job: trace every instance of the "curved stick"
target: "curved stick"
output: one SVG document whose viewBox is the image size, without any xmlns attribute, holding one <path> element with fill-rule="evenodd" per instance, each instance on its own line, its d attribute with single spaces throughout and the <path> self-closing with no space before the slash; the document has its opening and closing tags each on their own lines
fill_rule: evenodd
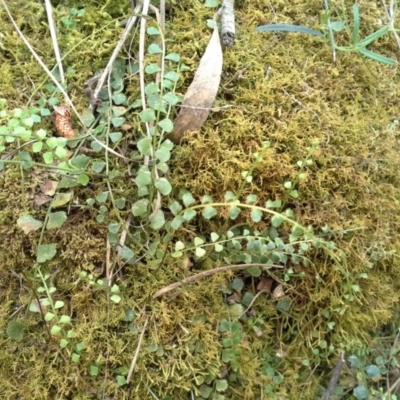
<svg viewBox="0 0 400 400">
<path fill-rule="evenodd" d="M 247 269 L 255 266 L 259 266 L 268 269 L 273 267 L 282 269 L 285 267 L 280 265 L 262 264 L 240 264 L 236 265 L 230 265 L 213 269 L 211 270 L 204 271 L 200 273 L 186 278 L 179 282 L 176 282 L 165 287 L 159 290 L 152 295 L 153 299 L 162 296 L 162 295 L 171 291 L 187 283 L 195 281 L 204 277 L 212 275 L 216 273 L 230 270 L 234 270 Z"/>
</svg>

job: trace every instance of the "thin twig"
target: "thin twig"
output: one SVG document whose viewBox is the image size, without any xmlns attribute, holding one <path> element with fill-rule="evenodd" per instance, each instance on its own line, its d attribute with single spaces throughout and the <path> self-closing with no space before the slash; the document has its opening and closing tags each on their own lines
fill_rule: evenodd
<svg viewBox="0 0 400 400">
<path fill-rule="evenodd" d="M 307 378 L 306 382 L 303 384 L 303 388 L 301 393 L 299 397 L 301 400 L 302 398 L 302 396 L 304 391 L 306 387 L 306 386 L 311 379 L 317 368 L 319 367 L 320 363 L 317 363 L 312 370 Z"/>
<path fill-rule="evenodd" d="M 140 88 L 142 104 L 143 111 L 146 110 L 145 82 L 144 63 L 145 44 L 146 24 L 146 19 L 142 17 L 141 22 L 139 40 L 139 74 Z M 160 192 L 157 189 L 157 200 L 152 213 L 149 217 L 149 221 L 156 215 L 158 211 L 161 207 L 161 200 L 162 200 Z M 143 0 L 143 5 L 142 14 L 147 15 L 150 5 L 149 0 Z M 145 123 L 147 136 L 151 137 L 150 129 L 151 127 L 150 123 L 147 122 Z M 144 156 L 144 165 L 148 166 L 149 162 L 149 156 Z M 156 167 L 155 172 L 156 181 L 159 177 L 157 168 Z M 158 12 L 155 14 L 158 15 Z"/>
<path fill-rule="evenodd" d="M 116 258 L 117 262 L 120 260 L 123 248 L 125 244 L 126 238 L 129 231 L 130 226 L 132 219 L 132 215 L 129 215 L 125 222 L 125 226 L 121 234 L 119 242 L 119 247 L 117 252 L 117 256 Z M 111 279 L 112 279 L 119 273 L 120 269 L 117 270 L 119 271 L 114 272 L 114 268 L 113 268 L 110 273 Z"/>
<path fill-rule="evenodd" d="M 219 13 L 221 20 L 221 41 L 223 45 L 229 47 L 233 46 L 235 38 L 235 17 L 234 4 L 234 0 L 222 0 L 222 5 Z"/>
<path fill-rule="evenodd" d="M 126 160 L 130 159 L 121 155 L 111 148 L 107 146 L 96 137 L 86 130 L 85 125 L 82 120 L 72 101 L 63 87 L 39 56 L 19 28 L 14 19 L 7 5 L 4 0 L 0 0 L 4 6 L 5 10 L 8 15 L 10 20 L 18 34 L 27 47 L 28 49 L 48 76 L 59 90 L 64 95 L 65 101 L 71 108 L 74 112 L 85 131 L 92 139 L 102 147 L 116 156 Z M 49 165 L 48 168 L 52 168 Z"/>
<path fill-rule="evenodd" d="M 291 100 L 299 105 L 309 111 L 315 115 L 319 123 L 321 123 L 321 121 L 317 113 L 313 110 L 307 106 L 306 106 L 303 104 L 293 96 L 292 96 L 283 88 L 280 89 L 291 99 Z"/>
<path fill-rule="evenodd" d="M 32 140 L 31 140 L 22 144 L 15 149 L 6 154 L 5 154 L 2 156 L 1 156 L 0 160 L 6 160 L 10 158 L 20 151 L 20 149 L 37 141 L 38 140 L 34 139 Z"/>
<path fill-rule="evenodd" d="M 108 76 L 111 72 L 113 64 L 115 61 L 127 38 L 129 34 L 136 22 L 138 17 L 135 15 L 128 19 L 127 25 L 123 34 L 120 40 L 114 50 L 106 67 L 98 81 L 96 88 L 93 94 L 95 99 L 98 99 L 98 95 L 104 84 Z M 142 5 L 140 1 L 139 4 L 135 8 L 134 13 L 139 14 L 142 9 Z"/>
<path fill-rule="evenodd" d="M 111 289 L 112 278 L 112 274 L 110 274 L 110 267 L 111 251 L 111 247 L 109 239 L 107 239 L 106 248 L 106 275 L 109 289 L 110 287 Z"/>
<path fill-rule="evenodd" d="M 235 270 L 246 269 L 257 266 L 264 267 L 268 269 L 271 268 L 278 268 L 283 269 L 284 267 L 280 265 L 261 264 L 255 263 L 257 264 L 246 264 L 230 265 L 213 269 L 211 270 L 204 271 L 200 273 L 186 278 L 179 282 L 176 282 L 165 287 L 159 290 L 152 295 L 153 299 L 161 296 L 183 285 L 184 284 L 198 280 L 204 277 L 212 275 L 217 273 L 226 271 L 231 270 Z"/>
<path fill-rule="evenodd" d="M 264 293 L 268 293 L 269 292 L 265 290 L 261 290 L 255 295 L 247 308 L 239 315 L 238 319 L 239 319 L 249 311 L 252 307 L 254 303 L 259 296 Z"/>
<path fill-rule="evenodd" d="M 400 378 L 398 378 L 395 382 L 395 383 L 390 386 L 389 385 L 389 369 L 388 369 L 386 378 L 388 390 L 387 390 L 386 394 L 390 399 L 391 393 L 391 392 L 395 390 L 398 385 L 400 385 Z M 396 352 L 398 342 L 400 335 L 400 330 L 397 334 L 393 344 L 391 348 L 389 358 L 389 362 L 391 362 L 394 356 L 395 350 Z"/>
<path fill-rule="evenodd" d="M 78 114 L 71 100 L 65 90 L 60 83 L 39 56 L 21 31 L 15 21 L 8 7 L 5 2 L 5 0 L 1 0 L 7 13 L 10 20 L 18 34 L 36 60 L 56 86 L 61 92 L 64 96 L 66 101 L 76 113 L 78 116 Z"/>
<path fill-rule="evenodd" d="M 165 15 L 166 11 L 165 0 L 160 0 L 160 8 L 159 6 L 160 12 L 160 25 L 163 32 L 165 32 Z"/>
<path fill-rule="evenodd" d="M 141 22 L 139 38 L 139 54 L 138 58 L 139 66 L 139 77 L 141 97 L 142 103 L 143 111 L 146 110 L 145 82 L 144 61 L 145 45 L 146 23 L 145 18 L 142 18 Z M 142 14 L 147 14 L 149 7 L 149 0 L 145 0 L 147 1 L 143 1 L 143 7 Z M 146 123 L 146 128 L 147 136 L 151 136 L 150 132 L 150 128 L 148 123 Z"/>
<path fill-rule="evenodd" d="M 339 357 L 336 365 L 333 371 L 332 376 L 327 389 L 324 395 L 323 400 L 330 400 L 331 396 L 332 395 L 335 388 L 340 377 L 340 373 L 345 363 L 345 361 L 344 357 L 345 353 L 343 349 Z"/>
<path fill-rule="evenodd" d="M 386 394 L 390 396 L 391 392 L 395 390 L 397 386 L 400 386 L 400 377 L 391 385 Z"/>
<path fill-rule="evenodd" d="M 73 110 L 82 126 L 85 127 L 81 117 L 79 115 L 78 111 L 75 107 L 74 104 L 68 94 L 52 73 L 33 48 L 19 28 L 8 7 L 5 0 L 1 0 L 8 16 L 15 29 L 22 40 L 25 44 L 28 49 L 36 60 L 56 86 L 64 96 L 65 101 L 71 108 Z M 130 160 L 119 153 L 107 146 L 84 128 L 86 133 L 97 143 L 102 147 L 108 151 L 116 156 L 121 158 L 125 160 Z M 46 167 L 51 169 L 51 166 Z"/>
<path fill-rule="evenodd" d="M 336 47 L 334 38 L 334 34 L 332 28 L 330 20 L 329 11 L 329 5 L 328 0 L 324 0 L 324 5 L 325 9 L 328 14 L 327 24 L 329 32 L 329 36 L 331 44 L 332 49 L 333 61 L 335 64 L 336 62 L 336 57 L 337 59 L 336 52 Z"/>
<path fill-rule="evenodd" d="M 145 334 L 148 322 L 148 318 L 147 318 L 143 327 L 142 330 L 134 356 L 132 360 L 131 364 L 127 377 L 126 381 L 127 385 L 129 383 L 135 367 L 139 354 L 144 336 L 144 334 Z"/>
<path fill-rule="evenodd" d="M 400 49 L 400 40 L 399 36 L 393 26 L 394 25 L 394 21 L 396 14 L 396 9 L 397 7 L 395 1 L 393 0 L 390 1 L 389 9 L 388 9 L 384 0 L 381 0 L 381 1 L 390 24 L 393 29 L 391 30 L 394 36 L 399 49 Z"/>
<path fill-rule="evenodd" d="M 65 79 L 63 67 L 60 52 L 59 45 L 58 47 L 57 35 L 55 27 L 55 25 L 53 17 L 52 6 L 50 0 L 44 0 L 45 2 L 45 7 L 47 15 L 50 32 L 53 48 L 55 54 L 56 62 L 56 66 L 59 70 L 61 83 L 65 84 Z"/>
<path fill-rule="evenodd" d="M 44 324 L 48 337 L 48 339 L 49 343 L 52 339 L 52 337 L 49 326 L 46 322 L 42 303 L 41 302 L 38 294 L 36 291 L 35 287 L 33 286 L 31 281 L 25 273 L 26 272 L 22 271 L 22 276 L 24 277 L 25 281 L 31 290 L 34 296 Z"/>
</svg>

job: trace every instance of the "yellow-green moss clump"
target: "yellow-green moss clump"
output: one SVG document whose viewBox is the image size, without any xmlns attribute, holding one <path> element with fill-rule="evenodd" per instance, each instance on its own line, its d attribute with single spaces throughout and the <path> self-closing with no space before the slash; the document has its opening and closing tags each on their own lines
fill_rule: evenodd
<svg viewBox="0 0 400 400">
<path fill-rule="evenodd" d="M 282 270 L 270 272 L 275 282 L 283 282 L 288 307 L 282 310 L 269 295 L 261 295 L 255 302 L 250 316 L 235 326 L 241 339 L 234 346 L 236 362 L 224 363 L 224 353 L 231 336 L 219 328 L 221 321 L 237 321 L 220 289 L 235 277 L 234 273 L 218 274 L 186 287 L 175 297 L 152 300 L 153 292 L 188 275 L 187 265 L 168 256 L 160 268 L 145 258 L 123 269 L 111 259 L 123 302 L 113 304 L 105 291 L 78 276 L 82 270 L 102 279 L 110 266 L 107 256 L 108 221 L 96 222 L 96 211 L 79 206 L 107 189 L 101 179 L 87 187 L 74 187 L 74 199 L 67 222 L 59 230 L 44 233 L 44 243 L 57 242 L 57 256 L 45 265 L 52 284 L 58 288 L 54 298 L 64 300 L 78 339 L 85 346 L 78 364 L 70 360 L 72 349 L 61 350 L 57 340 L 51 339 L 39 315 L 27 309 L 39 284 L 33 275 L 39 233 L 24 234 L 15 223 L 24 212 L 43 220 L 47 209 L 33 206 L 33 197 L 47 172 L 39 169 L 26 171 L 22 185 L 19 166 L 7 166 L 0 174 L 0 332 L 0 398 L 5 399 L 93 399 L 108 396 L 120 399 L 186 399 L 189 391 L 206 399 L 207 391 L 226 378 L 229 387 L 209 396 L 214 399 L 256 399 L 265 397 L 266 386 L 285 399 L 316 398 L 325 388 L 340 348 L 347 351 L 370 342 L 370 334 L 389 322 L 399 305 L 400 273 L 399 252 L 400 206 L 399 150 L 397 120 L 400 107 L 397 67 L 388 67 L 351 53 L 338 53 L 334 64 L 329 41 L 307 35 L 258 33 L 254 29 L 258 24 L 287 22 L 318 28 L 321 1 L 275 1 L 272 9 L 267 1 L 238 1 L 236 46 L 224 52 L 224 71 L 217 106 L 201 132 L 187 134 L 182 145 L 175 149 L 170 178 L 175 190 L 186 188 L 198 199 L 208 193 L 221 202 L 227 189 L 236 193 L 242 182 L 241 172 L 250 169 L 263 141 L 271 144 L 243 194 L 257 193 L 260 204 L 279 198 L 295 211 L 295 219 L 304 226 L 331 227 L 341 261 L 336 263 L 322 252 L 309 252 L 313 267 L 293 266 L 295 274 L 305 275 L 285 283 Z M 128 9 L 107 3 L 100 11 L 97 2 L 87 1 L 86 13 L 72 30 L 58 22 L 60 45 L 66 55 L 68 90 L 80 110 L 88 105 L 82 91 L 83 82 L 106 63 L 122 31 L 115 18 L 124 18 Z M 0 88 L 12 107 L 22 107 L 41 98 L 45 75 L 21 42 L 2 8 L 0 13 L 3 29 L 0 35 Z M 168 50 L 179 53 L 194 72 L 210 36 L 205 21 L 214 13 L 197 2 L 186 0 L 173 5 L 167 25 L 167 36 L 174 39 Z M 43 43 L 37 50 L 44 61 L 51 64 L 54 57 L 42 7 L 27 1 L 23 9 L 11 8 L 19 26 L 32 43 Z M 373 32 L 384 13 L 373 4 L 361 5 L 363 36 Z M 129 207 L 118 212 L 122 222 L 129 215 L 130 200 L 135 189 L 133 180 L 115 179 L 113 189 L 126 197 Z M 118 386 L 117 377 L 126 374 L 138 346 L 140 333 L 147 320 L 147 329 L 130 385 Z M 388 35 L 370 48 L 390 57 L 398 52 L 394 39 Z M 204 236 L 220 227 L 217 222 L 202 224 L 177 233 L 180 238 L 192 238 L 199 229 Z M 5 333 L 10 320 L 20 320 L 25 327 L 22 341 L 11 341 Z M 298 181 L 299 165 L 316 143 L 304 180 Z M 56 7 L 55 16 L 59 22 L 77 3 L 72 0 Z M 296 182 L 299 198 L 291 199 L 283 185 L 288 181 Z M 145 252 L 138 236 L 127 241 L 137 254 Z M 194 268 L 195 272 L 224 265 L 207 260 Z M 246 278 L 247 291 L 254 293 L 258 280 Z M 179 89 L 183 94 L 193 74 L 188 74 Z M 127 94 L 134 96 L 137 91 L 133 77 Z M 255 225 L 245 211 L 240 222 Z M 344 33 L 336 39 L 348 45 Z M 159 238 L 162 249 L 168 246 Z M 100 367 L 96 376 L 93 366 Z M 139 139 L 134 135 L 126 141 Z"/>
</svg>

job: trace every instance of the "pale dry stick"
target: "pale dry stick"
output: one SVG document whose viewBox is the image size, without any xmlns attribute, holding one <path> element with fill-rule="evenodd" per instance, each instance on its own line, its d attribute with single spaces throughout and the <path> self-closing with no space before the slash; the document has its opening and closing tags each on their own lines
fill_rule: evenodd
<svg viewBox="0 0 400 400">
<path fill-rule="evenodd" d="M 144 52 L 145 40 L 146 20 L 142 17 L 141 21 L 139 37 L 139 54 L 138 58 L 139 68 L 139 78 L 141 98 L 143 111 L 147 110 L 146 109 L 145 84 L 144 73 Z M 149 123 L 145 122 L 146 129 L 146 133 L 149 138 L 151 136 Z M 149 162 L 149 156 L 144 156 L 144 165 L 148 166 Z M 149 5 L 149 1 L 147 1 L 147 6 L 146 11 L 148 11 Z M 143 5 L 143 9 L 142 13 L 145 14 L 144 3 Z"/>
<path fill-rule="evenodd" d="M 144 336 L 144 334 L 145 334 L 148 322 L 148 318 L 147 318 L 143 327 L 138 343 L 136 351 L 132 360 L 130 368 L 127 376 L 126 383 L 129 384 L 130 380 L 134 370 L 139 354 Z"/>
<path fill-rule="evenodd" d="M 13 150 L 8 153 L 4 154 L 0 159 L 1 160 L 5 160 L 9 159 L 21 150 L 22 148 L 27 146 L 28 145 L 35 143 L 38 140 L 34 139 L 22 144 Z"/>
<path fill-rule="evenodd" d="M 142 105 L 143 110 L 146 110 L 145 85 L 144 70 L 145 37 L 146 31 L 146 18 L 141 18 L 141 22 L 139 40 L 139 76 L 140 86 Z M 148 217 L 150 221 L 161 207 L 162 199 L 160 192 L 157 189 L 157 196 L 156 203 L 154 206 L 152 214 Z M 150 5 L 148 0 L 143 0 L 143 5 L 142 14 L 147 15 Z M 150 124 L 145 122 L 147 136 L 150 137 Z M 144 161 L 144 165 L 149 165 L 149 156 L 145 156 Z M 155 169 L 155 176 L 158 181 L 159 175 L 157 169 Z"/>
<path fill-rule="evenodd" d="M 193 106 L 177 105 L 177 107 L 182 108 L 194 109 L 203 110 L 209 110 L 214 112 L 218 112 L 222 110 L 228 109 L 235 108 L 239 110 L 243 110 L 248 111 L 245 107 L 236 105 L 226 105 L 214 107 L 199 107 Z"/>
<path fill-rule="evenodd" d="M 52 6 L 50 0 L 44 0 L 48 21 L 50 32 L 51 37 L 56 60 L 56 66 L 58 66 L 60 74 L 60 77 L 61 83 L 65 84 L 65 79 L 63 67 L 61 57 L 60 50 L 58 45 L 56 29 L 55 30 L 55 25 L 53 17 Z"/>
<path fill-rule="evenodd" d="M 106 275 L 108 283 L 108 287 L 111 287 L 112 277 L 110 273 L 110 268 L 111 250 L 111 246 L 108 238 L 107 237 L 106 250 Z"/>
<path fill-rule="evenodd" d="M 222 6 L 218 13 L 220 14 L 221 20 L 221 41 L 223 45 L 229 47 L 233 46 L 235 38 L 235 23 L 234 4 L 234 0 L 222 0 Z"/>
<path fill-rule="evenodd" d="M 293 96 L 290 95 L 286 90 L 282 88 L 281 90 L 290 98 L 296 103 L 298 104 L 305 109 L 309 111 L 315 115 L 319 123 L 321 123 L 321 121 L 317 113 L 313 110 L 303 104 Z"/>
<path fill-rule="evenodd" d="M 107 288 L 111 288 L 112 277 L 110 275 L 110 268 L 111 250 L 111 246 L 109 241 L 107 238 L 106 251 L 106 270 Z M 106 345 L 107 343 L 106 352 L 105 363 L 105 367 L 106 375 L 108 374 L 108 370 L 107 365 L 109 361 L 110 349 L 109 342 L 107 339 Z M 109 327 L 110 315 L 110 293 L 108 289 L 107 291 L 107 327 Z M 103 394 L 102 398 L 105 398 L 105 386 L 104 384 L 103 390 Z"/>
<path fill-rule="evenodd" d="M 160 25 L 163 32 L 165 32 L 165 12 L 166 14 L 165 0 L 160 0 Z"/>
<path fill-rule="evenodd" d="M 30 44 L 19 28 L 11 14 L 5 2 L 5 0 L 1 0 L 2 3 L 10 20 L 18 34 L 33 56 L 55 85 L 60 91 L 64 96 L 65 100 L 74 112 L 82 126 L 85 127 L 85 125 L 81 118 L 72 101 L 65 90 L 55 77 Z M 125 160 L 130 160 L 130 159 L 118 153 L 104 144 L 100 141 L 88 131 L 84 128 L 86 133 L 95 141 L 102 147 L 116 156 Z M 51 166 L 48 167 L 51 168 Z"/>
<path fill-rule="evenodd" d="M 400 377 L 391 385 L 386 394 L 390 396 L 392 391 L 393 391 L 397 388 L 396 387 L 400 386 Z"/>
<path fill-rule="evenodd" d="M 164 71 L 164 48 L 163 51 L 159 56 L 158 64 L 160 68 L 160 72 L 159 70 L 156 74 L 156 85 L 159 85 L 162 79 L 162 75 Z M 155 13 L 157 22 L 160 27 L 161 27 L 161 18 L 159 10 L 154 6 L 150 5 L 150 7 L 153 11 Z M 164 46 L 163 42 L 162 44 L 161 42 L 161 46 Z"/>
<path fill-rule="evenodd" d="M 336 48 L 334 40 L 333 31 L 330 22 L 329 17 L 327 22 L 329 31 L 330 33 L 330 39 L 331 43 L 332 51 L 333 62 L 336 63 L 337 57 L 336 52 Z M 324 3 L 325 11 L 329 13 L 329 5 L 328 1 L 330 0 L 324 0 Z"/>
<path fill-rule="evenodd" d="M 100 91 L 104 85 L 106 80 L 108 76 L 111 72 L 113 64 L 121 50 L 129 34 L 136 22 L 138 18 L 135 14 L 128 21 L 123 34 L 120 40 L 114 50 L 107 65 L 104 70 L 97 83 L 97 85 L 93 93 L 95 99 L 97 99 Z M 135 8 L 133 13 L 138 14 L 142 11 L 142 5 L 140 1 Z M 147 2 L 150 0 L 146 0 Z"/>
<path fill-rule="evenodd" d="M 139 38 L 139 55 L 138 59 L 139 65 L 139 77 L 141 96 L 143 110 L 146 110 L 145 86 L 144 61 L 145 45 L 146 23 L 146 19 L 141 17 L 141 22 Z M 148 11 L 149 7 L 149 0 L 143 0 L 143 5 L 142 14 L 146 15 Z M 146 130 L 147 136 L 151 136 L 150 132 L 150 128 L 148 123 L 146 123 Z"/>
<path fill-rule="evenodd" d="M 332 374 L 332 376 L 327 389 L 324 395 L 323 400 L 330 400 L 338 381 L 339 380 L 341 371 L 345 363 L 345 357 L 344 359 L 345 352 L 342 350 Z"/>
<path fill-rule="evenodd" d="M 161 25 L 161 21 L 160 12 L 158 8 L 150 4 L 149 7 L 155 14 L 156 15 L 156 19 L 160 27 Z"/>
<path fill-rule="evenodd" d="M 393 28 L 392 31 L 395 37 L 396 42 L 400 50 L 400 40 L 399 36 L 394 28 L 394 22 L 396 11 L 396 5 L 394 0 L 390 0 L 389 10 L 384 0 L 380 0 L 385 10 L 385 12 L 390 23 L 392 28 Z"/>
<path fill-rule="evenodd" d="M 302 396 L 304 391 L 306 387 L 306 386 L 312 377 L 318 367 L 319 367 L 320 363 L 317 363 L 314 367 L 312 371 L 310 373 L 306 381 L 303 385 L 303 388 L 301 393 L 299 397 L 301 400 L 302 398 Z"/>
<path fill-rule="evenodd" d="M 153 294 L 152 298 L 154 299 L 163 295 L 183 285 L 184 284 L 192 282 L 200 279 L 207 276 L 210 276 L 217 273 L 226 271 L 231 270 L 235 270 L 246 269 L 257 266 L 264 267 L 269 267 L 266 269 L 272 268 L 276 268 L 283 269 L 284 267 L 280 265 L 262 264 L 255 263 L 257 264 L 245 264 L 231 265 L 220 267 L 210 270 L 204 271 L 200 273 L 186 278 L 179 282 L 176 282 L 165 287 L 159 290 Z"/>
<path fill-rule="evenodd" d="M 10 20 L 18 34 L 31 53 L 45 72 L 65 97 L 66 101 L 77 114 L 78 114 L 71 100 L 65 90 L 54 76 L 52 73 L 36 52 L 26 38 L 19 28 L 14 19 L 8 7 L 5 2 L 5 0 L 1 0 L 7 13 Z"/>
<path fill-rule="evenodd" d="M 126 240 L 127 233 L 129 229 L 131 222 L 132 218 L 132 214 L 130 214 L 127 219 L 125 223 L 125 226 L 121 234 L 119 242 L 119 248 L 117 254 L 117 260 L 119 260 L 121 256 L 122 250 Z M 111 272 L 111 279 L 113 279 L 113 277 L 119 272 L 114 273 L 113 269 Z"/>
<path fill-rule="evenodd" d="M 262 290 L 256 294 L 253 298 L 248 307 L 239 315 L 238 319 L 239 319 L 249 311 L 258 297 L 262 294 L 265 293 L 269 293 L 265 290 Z"/>
<path fill-rule="evenodd" d="M 395 390 L 398 385 L 400 385 L 400 378 L 397 379 L 393 385 L 389 386 L 389 369 L 387 372 L 386 380 L 388 389 L 386 393 L 387 396 L 391 397 L 391 392 Z M 393 344 L 390 351 L 389 356 L 389 362 L 391 362 L 392 361 L 393 353 L 395 350 L 397 346 L 398 341 L 400 337 L 400 329 L 399 332 L 397 334 Z"/>
<path fill-rule="evenodd" d="M 100 73 L 96 75 L 87 80 L 83 85 L 84 87 L 84 94 L 88 97 L 91 109 L 95 110 L 96 107 L 101 104 L 101 100 L 94 97 L 93 90 L 93 86 L 98 80 L 101 75 L 101 73 Z"/>
</svg>

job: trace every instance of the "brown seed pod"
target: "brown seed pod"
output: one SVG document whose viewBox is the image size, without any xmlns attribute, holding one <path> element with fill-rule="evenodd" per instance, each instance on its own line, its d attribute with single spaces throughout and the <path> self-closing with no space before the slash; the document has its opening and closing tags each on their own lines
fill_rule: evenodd
<svg viewBox="0 0 400 400">
<path fill-rule="evenodd" d="M 69 109 L 65 106 L 61 106 L 61 107 L 54 106 L 55 114 L 55 123 L 58 134 L 68 139 L 75 138 L 76 134 L 74 130 L 71 125 L 70 118 L 70 113 Z"/>
</svg>

